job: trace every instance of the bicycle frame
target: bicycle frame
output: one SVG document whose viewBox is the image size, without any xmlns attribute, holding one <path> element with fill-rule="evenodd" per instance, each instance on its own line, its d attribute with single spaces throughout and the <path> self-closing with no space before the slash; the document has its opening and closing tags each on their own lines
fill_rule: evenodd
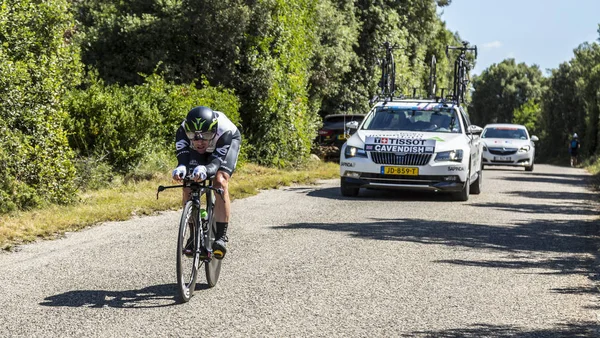
<svg viewBox="0 0 600 338">
<path fill-rule="evenodd" d="M 382 71 L 380 83 L 382 97 L 391 99 L 394 95 L 395 89 L 395 62 L 393 52 L 394 49 L 399 49 L 396 44 L 392 45 L 386 41 L 383 48 L 385 55 L 383 59 L 381 59 L 381 71 Z"/>
<path fill-rule="evenodd" d="M 453 88 L 452 99 L 459 105 L 461 103 L 465 103 L 465 94 L 469 81 L 469 73 L 470 67 L 469 62 L 466 56 L 466 52 L 470 51 L 474 53 L 475 58 L 477 58 L 477 47 L 468 47 L 468 41 L 462 41 L 463 46 L 458 47 L 456 46 L 446 46 L 446 55 L 449 56 L 449 50 L 459 50 L 460 54 L 455 61 L 454 68 Z"/>
<path fill-rule="evenodd" d="M 206 194 L 208 190 L 214 191 L 223 198 L 223 189 L 219 188 L 213 188 L 211 184 L 212 182 L 212 178 L 201 182 L 196 182 L 186 177 L 181 185 L 164 186 L 160 185 L 157 192 L 157 198 L 158 200 L 159 193 L 167 189 L 178 188 L 191 188 L 190 199 L 193 203 L 194 209 L 197 213 L 197 219 L 201 220 L 200 214 L 201 202 L 200 200 L 202 195 Z M 199 236 L 195 236 L 200 238 L 200 243 L 196 243 L 197 251 L 204 247 L 210 253 L 211 249 L 206 247 L 205 238 L 206 227 L 205 220 L 202 220 L 199 228 L 193 230 L 199 232 Z M 208 218 L 215 217 L 211 213 Z M 210 254 L 208 260 L 210 261 L 211 257 Z M 212 209 L 208 211 L 212 213 Z"/>
</svg>

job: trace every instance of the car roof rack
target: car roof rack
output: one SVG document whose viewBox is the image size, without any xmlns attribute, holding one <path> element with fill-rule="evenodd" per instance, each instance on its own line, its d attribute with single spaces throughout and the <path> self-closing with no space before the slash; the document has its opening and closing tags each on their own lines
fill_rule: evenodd
<svg viewBox="0 0 600 338">
<path fill-rule="evenodd" d="M 396 44 L 393 45 L 386 41 L 383 45 L 383 49 L 385 53 L 384 58 L 379 60 L 382 74 L 379 84 L 381 92 L 370 100 L 371 105 L 377 102 L 383 101 L 384 103 L 404 100 L 430 100 L 442 103 L 455 105 L 460 107 L 461 103 L 465 103 L 465 93 L 470 79 L 468 73 L 470 69 L 470 64 L 466 57 L 466 52 L 474 52 L 475 59 L 477 56 L 477 46 L 469 47 L 469 41 L 462 41 L 462 46 L 446 46 L 446 54 L 449 58 L 449 50 L 456 50 L 461 52 L 454 62 L 453 83 L 453 88 L 449 95 L 445 95 L 445 88 L 441 88 L 441 95 L 437 96 L 436 80 L 437 78 L 436 73 L 437 63 L 435 55 L 432 55 L 430 66 L 429 83 L 428 93 L 427 97 L 417 96 L 417 88 L 413 88 L 412 92 L 412 96 L 400 95 L 394 95 L 396 90 L 395 81 L 395 64 L 393 52 L 394 49 L 399 49 Z"/>
</svg>

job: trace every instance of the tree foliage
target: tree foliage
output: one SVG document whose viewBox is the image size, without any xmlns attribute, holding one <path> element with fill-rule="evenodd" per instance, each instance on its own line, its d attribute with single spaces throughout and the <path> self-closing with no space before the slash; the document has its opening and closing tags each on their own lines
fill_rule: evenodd
<svg viewBox="0 0 600 338">
<path fill-rule="evenodd" d="M 598 143 L 600 128 L 600 45 L 596 43 L 584 43 L 574 50 L 574 57 L 568 62 L 562 63 L 558 68 L 553 70 L 549 81 L 548 90 L 543 100 L 541 127 L 544 131 L 545 136 L 543 140 L 545 146 L 542 155 L 546 158 L 556 158 L 566 160 L 568 155 L 566 146 L 573 133 L 577 133 L 582 142 L 581 155 L 585 157 L 599 155 Z M 565 149 L 556 153 L 555 149 Z"/>
<path fill-rule="evenodd" d="M 542 74 L 537 65 L 528 66 L 524 63 L 517 64 L 514 59 L 507 59 L 498 64 L 494 64 L 483 71 L 480 75 L 475 77 L 473 81 L 474 91 L 469 109 L 472 121 L 476 124 L 483 125 L 490 123 L 512 123 L 514 116 L 514 112 L 524 108 L 520 108 L 529 101 L 535 104 L 540 102 L 542 96 L 544 81 Z"/>
<path fill-rule="evenodd" d="M 370 98 L 376 94 L 379 77 L 377 62 L 383 42 L 389 41 L 401 47 L 396 53 L 398 82 L 404 94 L 416 87 L 423 94 L 429 71 L 428 64 L 433 54 L 437 55 L 440 80 L 446 81 L 450 65 L 443 53 L 445 45 L 456 36 L 449 33 L 436 12 L 438 6 L 448 5 L 449 1 L 420 0 L 382 1 L 324 0 L 260 1 L 218 0 L 145 1 L 135 0 L 116 2 L 105 0 L 83 0 L 78 3 L 78 17 L 82 23 L 83 61 L 98 69 L 100 76 L 107 84 L 118 83 L 128 85 L 141 84 L 141 73 L 150 73 L 158 65 L 168 81 L 183 84 L 204 76 L 210 84 L 233 89 L 240 99 L 243 131 L 253 150 L 249 154 L 261 163 L 283 165 L 297 162 L 308 155 L 311 140 L 315 137 L 320 115 L 352 111 L 367 112 Z"/>
</svg>

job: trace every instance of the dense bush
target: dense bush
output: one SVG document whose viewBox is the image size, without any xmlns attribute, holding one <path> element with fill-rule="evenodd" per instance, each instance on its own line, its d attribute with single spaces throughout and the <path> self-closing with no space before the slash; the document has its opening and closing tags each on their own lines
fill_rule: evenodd
<svg viewBox="0 0 600 338">
<path fill-rule="evenodd" d="M 69 10 L 70 2 L 65 0 L 46 2 L 26 0 L 2 1 L 0 8 L 0 212 L 7 212 L 16 209 L 28 209 L 46 202 L 68 203 L 74 198 L 72 152 L 68 146 L 67 138 L 62 126 L 65 113 L 60 103 L 64 92 L 75 84 L 81 73 L 78 49 L 70 40 L 74 23 Z"/>
<path fill-rule="evenodd" d="M 223 112 L 239 125 L 238 101 L 231 91 L 218 88 L 210 87 L 205 80 L 202 89 L 197 89 L 195 84 L 185 85 L 177 85 L 167 82 L 160 76 L 156 74 L 146 77 L 144 84 L 133 86 L 107 85 L 92 72 L 82 88 L 71 91 L 67 97 L 65 103 L 70 115 L 65 127 L 69 132 L 69 144 L 82 157 L 102 158 L 119 172 L 124 174 L 138 166 L 146 156 L 170 146 L 174 149 L 174 136 L 176 130 L 189 110 L 198 105 L 206 105 Z"/>
</svg>

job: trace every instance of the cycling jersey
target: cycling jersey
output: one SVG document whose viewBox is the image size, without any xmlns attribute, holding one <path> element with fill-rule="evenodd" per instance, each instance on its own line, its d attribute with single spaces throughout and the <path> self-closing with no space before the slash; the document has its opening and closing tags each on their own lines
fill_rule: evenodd
<svg viewBox="0 0 600 338">
<path fill-rule="evenodd" d="M 230 176 L 233 172 L 236 165 L 241 143 L 241 134 L 235 124 L 221 112 L 214 111 L 218 120 L 218 124 L 215 137 L 210 141 L 205 154 L 201 154 L 193 149 L 193 144 L 187 136 L 184 128 L 185 120 L 181 124 L 176 133 L 176 153 L 178 165 L 184 165 L 190 169 L 200 165 L 206 165 L 208 178 L 212 176 L 219 170 L 226 171 Z"/>
</svg>

